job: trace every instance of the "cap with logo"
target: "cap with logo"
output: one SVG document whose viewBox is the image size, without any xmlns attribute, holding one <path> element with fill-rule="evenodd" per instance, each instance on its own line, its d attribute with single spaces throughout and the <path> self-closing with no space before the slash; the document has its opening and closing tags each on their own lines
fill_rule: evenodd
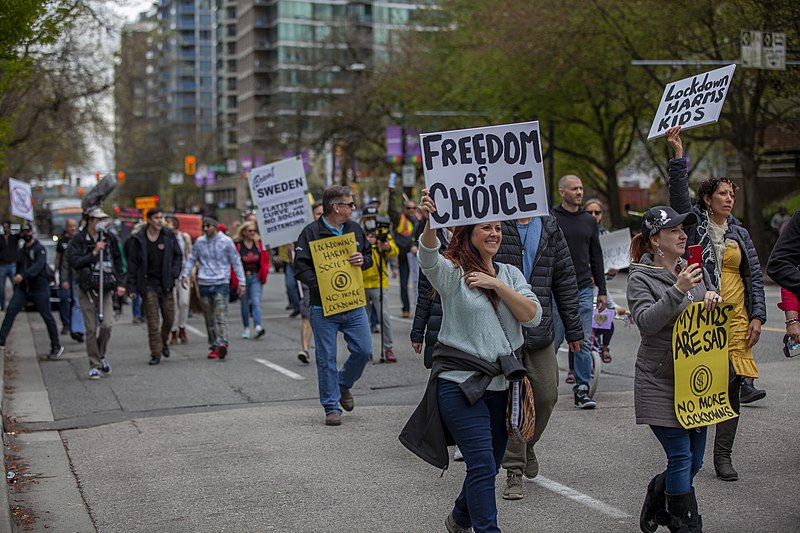
<svg viewBox="0 0 800 533">
<path fill-rule="evenodd" d="M 647 239 L 656 234 L 663 229 L 675 227 L 682 224 L 687 225 L 691 225 L 696 224 L 697 220 L 696 215 L 692 212 L 680 214 L 672 208 L 668 206 L 656 206 L 649 209 L 644 213 L 642 227 L 642 236 Z"/>
</svg>

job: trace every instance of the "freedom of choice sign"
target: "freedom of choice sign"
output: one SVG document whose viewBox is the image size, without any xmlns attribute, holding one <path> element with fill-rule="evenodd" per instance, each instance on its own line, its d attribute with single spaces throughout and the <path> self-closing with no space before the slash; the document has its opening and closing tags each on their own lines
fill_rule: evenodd
<svg viewBox="0 0 800 533">
<path fill-rule="evenodd" d="M 532 122 L 422 134 L 421 139 L 425 184 L 438 210 L 430 216 L 431 228 L 474 224 L 480 221 L 498 221 L 545 215 L 548 210 L 538 122 Z"/>
<path fill-rule="evenodd" d="M 298 156 L 256 168 L 248 173 L 249 183 L 252 201 L 257 208 L 257 218 L 260 236 L 264 248 L 272 248 L 294 242 L 302 230 L 313 219 L 307 193 L 308 189 L 302 161 Z"/>
<path fill-rule="evenodd" d="M 648 140 L 666 135 L 668 129 L 680 125 L 684 130 L 690 128 L 717 122 L 729 88 L 736 65 L 732 64 L 715 70 L 670 83 L 666 86 L 656 115 L 648 136 Z"/>
</svg>

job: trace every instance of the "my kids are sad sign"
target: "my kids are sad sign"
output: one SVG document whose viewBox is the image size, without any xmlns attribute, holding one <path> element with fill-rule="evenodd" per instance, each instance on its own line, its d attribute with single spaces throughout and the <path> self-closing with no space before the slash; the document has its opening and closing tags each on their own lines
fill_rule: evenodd
<svg viewBox="0 0 800 533">
<path fill-rule="evenodd" d="M 736 65 L 732 64 L 715 70 L 670 83 L 666 86 L 654 121 L 648 136 L 648 140 L 666 135 L 668 129 L 680 125 L 684 130 L 690 128 L 717 122 L 729 88 Z"/>
<path fill-rule="evenodd" d="M 324 316 L 329 316 L 367 305 L 361 269 L 350 264 L 349 258 L 356 250 L 355 234 L 351 233 L 309 242 L 320 292 Z"/>
<path fill-rule="evenodd" d="M 688 429 L 717 423 L 738 416 L 731 407 L 728 396 L 728 354 L 729 328 L 733 305 L 721 305 L 708 312 L 703 303 L 697 302 L 686 308 L 679 316 L 674 326 L 672 347 L 674 360 L 675 412 L 678 420 L 684 428 Z"/>
<path fill-rule="evenodd" d="M 473 224 L 482 221 L 500 221 L 544 215 L 548 212 L 539 125 L 536 121 L 523 123 L 424 134 L 420 135 L 426 187 L 435 203 L 437 212 L 430 215 L 431 228 Z"/>
</svg>

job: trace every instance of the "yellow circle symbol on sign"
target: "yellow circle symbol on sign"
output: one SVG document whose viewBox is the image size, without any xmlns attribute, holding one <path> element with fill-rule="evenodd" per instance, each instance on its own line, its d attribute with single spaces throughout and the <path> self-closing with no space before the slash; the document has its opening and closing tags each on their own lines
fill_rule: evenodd
<svg viewBox="0 0 800 533">
<path fill-rule="evenodd" d="M 712 382 L 712 374 L 709 368 L 703 365 L 700 365 L 693 370 L 691 377 L 691 389 L 693 394 L 698 397 L 703 395 L 710 389 Z"/>
<path fill-rule="evenodd" d="M 351 276 L 347 273 L 343 271 L 339 271 L 334 274 L 332 281 L 332 287 L 339 292 L 343 292 L 349 288 L 352 282 Z"/>
</svg>

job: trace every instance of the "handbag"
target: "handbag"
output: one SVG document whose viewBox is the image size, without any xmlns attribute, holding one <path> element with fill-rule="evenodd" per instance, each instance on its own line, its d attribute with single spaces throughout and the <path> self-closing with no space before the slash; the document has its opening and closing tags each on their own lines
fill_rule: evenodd
<svg viewBox="0 0 800 533">
<path fill-rule="evenodd" d="M 519 443 L 526 443 L 532 440 L 535 432 L 535 402 L 532 386 L 526 374 L 521 380 L 510 383 L 506 414 L 506 424 L 509 437 L 512 441 Z M 495 312 L 513 356 L 517 357 L 509 338 L 507 331 L 499 314 Z"/>
</svg>

